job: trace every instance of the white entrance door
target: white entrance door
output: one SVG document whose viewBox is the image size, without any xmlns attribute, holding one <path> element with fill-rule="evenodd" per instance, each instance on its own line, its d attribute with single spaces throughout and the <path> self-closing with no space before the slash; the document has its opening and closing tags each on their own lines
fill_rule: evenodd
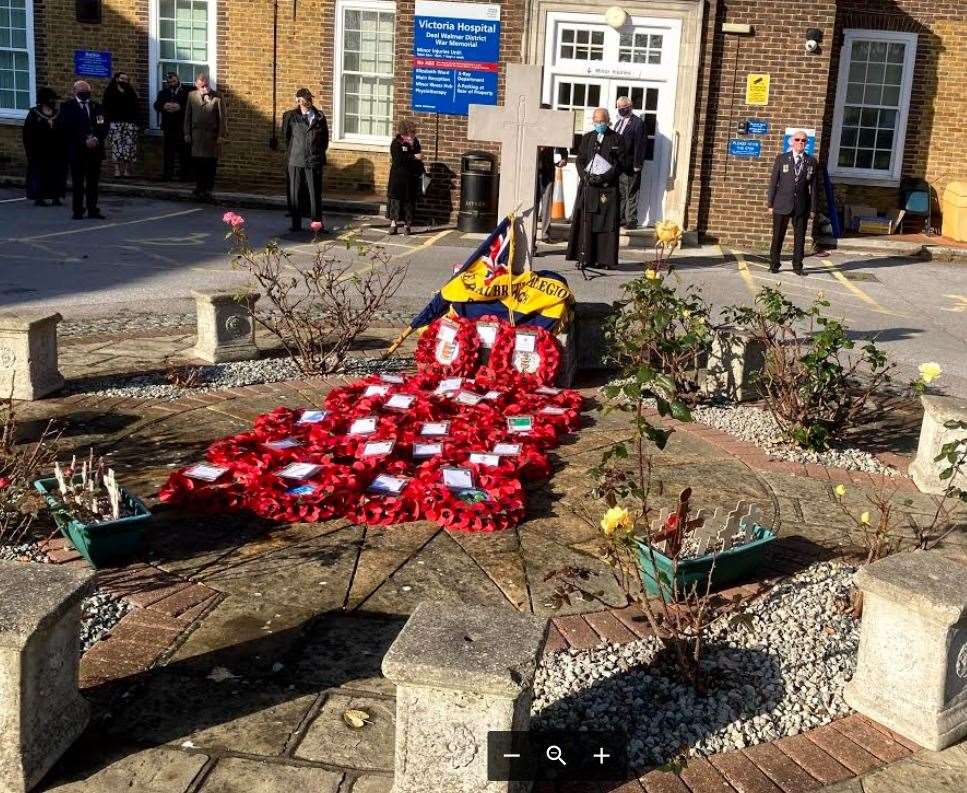
<svg viewBox="0 0 967 793">
<path fill-rule="evenodd" d="M 598 106 L 607 107 L 616 121 L 615 103 L 619 96 L 629 96 L 635 111 L 644 120 L 648 137 L 646 157 L 639 200 L 639 223 L 651 226 L 663 217 L 663 203 L 671 166 L 674 132 L 675 94 L 680 53 L 681 21 L 676 19 L 633 17 L 618 31 L 603 25 L 599 15 L 549 11 L 547 15 L 544 63 L 544 98 L 553 108 L 573 111 L 575 121 L 575 141 L 590 128 L 592 111 Z M 572 161 L 565 172 L 565 204 L 569 215 L 572 207 L 578 180 Z"/>
</svg>

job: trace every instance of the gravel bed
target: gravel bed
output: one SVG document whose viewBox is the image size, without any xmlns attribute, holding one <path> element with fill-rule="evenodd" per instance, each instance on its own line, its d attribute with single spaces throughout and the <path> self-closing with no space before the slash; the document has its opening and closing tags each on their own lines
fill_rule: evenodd
<svg viewBox="0 0 967 793">
<path fill-rule="evenodd" d="M 252 361 L 233 362 L 195 367 L 199 373 L 198 386 L 190 388 L 172 385 L 165 372 L 135 373 L 68 381 L 64 393 L 165 401 L 171 401 L 195 394 L 242 386 L 277 382 L 300 377 L 300 373 L 293 361 L 287 358 L 265 358 Z M 342 375 L 361 376 L 377 371 L 401 371 L 413 367 L 412 358 L 394 357 L 389 359 L 351 358 L 346 361 Z"/>
<path fill-rule="evenodd" d="M 76 338 L 90 336 L 114 336 L 123 337 L 133 332 L 190 327 L 196 326 L 196 312 L 137 313 L 128 311 L 121 311 L 114 315 L 107 317 L 81 318 L 63 321 L 58 327 L 58 336 L 68 338 Z M 422 306 L 401 305 L 387 309 L 381 310 L 374 315 L 374 324 L 403 327 L 421 310 Z"/>
<path fill-rule="evenodd" d="M 93 594 L 82 601 L 82 614 L 80 630 L 81 652 L 85 652 L 108 634 L 132 606 L 118 596 L 102 590 L 95 590 Z M 32 542 L 10 546 L 0 545 L 0 561 L 30 561 L 48 564 L 49 559 L 38 543 Z"/>
<path fill-rule="evenodd" d="M 757 407 L 741 405 L 700 405 L 693 409 L 692 413 L 695 420 L 758 446 L 771 457 L 786 461 L 800 463 L 811 463 L 890 476 L 900 476 L 899 472 L 883 463 L 870 453 L 850 447 L 834 447 L 822 452 L 803 449 L 782 439 L 779 426 L 769 412 Z"/>
<path fill-rule="evenodd" d="M 778 424 L 767 410 L 754 406 L 734 404 L 702 404 L 691 409 L 694 421 L 724 432 L 757 446 L 770 457 L 779 460 L 806 464 L 810 463 L 895 477 L 902 475 L 897 470 L 883 463 L 871 453 L 850 447 L 834 447 L 821 452 L 803 449 L 783 438 Z M 644 400 L 645 405 L 655 406 L 654 400 Z M 610 385 L 620 385 L 624 380 L 614 380 Z"/>
<path fill-rule="evenodd" d="M 710 640 L 702 662 L 713 684 L 706 695 L 648 668 L 659 645 L 654 638 L 623 645 L 605 644 L 586 651 L 568 650 L 545 656 L 536 674 L 532 726 L 536 729 L 577 729 L 592 726 L 604 730 L 628 730 L 629 759 L 636 770 L 663 764 L 687 747 L 690 754 L 703 756 L 771 741 L 828 723 L 850 712 L 841 692 L 855 670 L 859 624 L 842 605 L 848 601 L 854 568 L 837 562 L 821 562 L 782 583 L 744 610 L 752 619 L 750 628 L 723 622 Z"/>
<path fill-rule="evenodd" d="M 132 609 L 132 605 L 115 595 L 102 590 L 96 590 L 92 595 L 84 600 L 82 604 L 82 616 L 80 636 L 81 640 L 81 653 L 85 652 L 100 640 L 106 637 L 126 613 Z"/>
</svg>

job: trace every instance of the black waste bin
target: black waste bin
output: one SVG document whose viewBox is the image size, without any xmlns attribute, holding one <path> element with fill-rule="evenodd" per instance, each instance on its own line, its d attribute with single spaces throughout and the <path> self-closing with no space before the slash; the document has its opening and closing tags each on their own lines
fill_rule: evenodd
<svg viewBox="0 0 967 793">
<path fill-rule="evenodd" d="M 495 158 L 492 154 L 482 151 L 465 152 L 461 159 L 461 193 L 457 227 L 460 231 L 481 233 L 493 231 L 497 224 L 497 209 L 498 185 Z"/>
</svg>

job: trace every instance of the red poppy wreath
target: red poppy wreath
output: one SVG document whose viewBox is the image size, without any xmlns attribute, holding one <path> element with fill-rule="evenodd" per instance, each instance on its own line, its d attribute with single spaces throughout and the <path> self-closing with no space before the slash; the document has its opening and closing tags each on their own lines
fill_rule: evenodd
<svg viewBox="0 0 967 793">
<path fill-rule="evenodd" d="M 468 376 L 477 370 L 480 340 L 474 323 L 461 317 L 443 317 L 431 323 L 421 335 L 413 358 L 422 373 L 441 377 Z"/>
</svg>

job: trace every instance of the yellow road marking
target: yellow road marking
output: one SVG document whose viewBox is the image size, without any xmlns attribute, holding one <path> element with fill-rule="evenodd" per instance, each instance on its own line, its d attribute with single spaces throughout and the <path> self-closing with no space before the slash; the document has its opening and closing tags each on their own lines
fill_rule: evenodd
<svg viewBox="0 0 967 793">
<path fill-rule="evenodd" d="M 732 252 L 736 259 L 737 263 L 738 271 L 744 282 L 748 291 L 752 296 L 756 296 L 757 290 L 752 275 L 747 262 L 743 255 L 737 252 Z"/>
<path fill-rule="evenodd" d="M 95 226 L 87 226 L 29 237 L 19 238 L 12 238 L 8 241 L 25 243 L 56 237 L 98 231 L 105 229 L 144 223 L 184 216 L 202 211 L 201 207 L 143 219 L 122 222 L 102 224 Z"/>
<path fill-rule="evenodd" d="M 895 316 L 900 316 L 886 309 L 852 282 L 847 279 L 839 270 L 835 269 L 831 260 L 823 259 L 822 263 L 833 275 L 836 279 L 852 293 L 858 297 L 864 302 L 871 306 L 878 312 Z"/>
<path fill-rule="evenodd" d="M 950 308 L 942 308 L 941 310 L 949 312 L 960 313 L 967 311 L 967 296 L 952 294 L 946 294 L 945 297 L 952 299 L 954 302 L 954 306 Z"/>
<path fill-rule="evenodd" d="M 0 200 L 0 203 L 9 203 L 16 202 L 24 201 L 28 200 L 24 197 L 19 197 L 21 198 L 17 198 Z"/>
</svg>

